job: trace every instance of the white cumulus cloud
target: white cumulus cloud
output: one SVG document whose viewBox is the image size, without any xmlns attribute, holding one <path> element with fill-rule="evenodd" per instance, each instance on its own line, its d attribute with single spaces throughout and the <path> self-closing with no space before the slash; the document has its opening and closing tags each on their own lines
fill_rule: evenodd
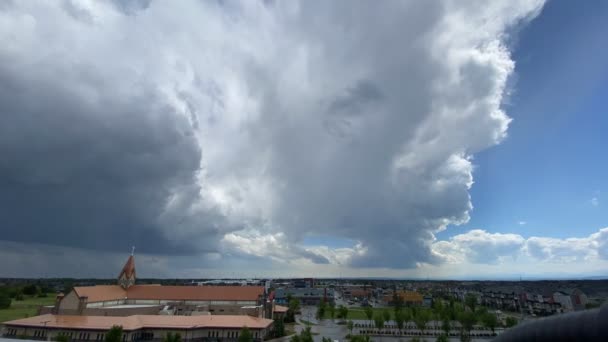
<svg viewBox="0 0 608 342">
<path fill-rule="evenodd" d="M 0 177 L 9 184 L 0 197 L 15 206 L 3 214 L 2 236 L 5 240 L 75 246 L 83 239 L 64 239 L 69 236 L 89 235 L 87 247 L 103 251 L 128 247 L 135 241 L 143 252 L 178 255 L 247 255 L 275 260 L 301 258 L 317 264 L 338 263 L 355 267 L 410 268 L 461 256 L 478 261 L 487 252 L 492 263 L 523 243 L 521 238 L 475 231 L 446 243 L 433 243 L 436 231 L 467 222 L 472 205 L 469 190 L 473 182 L 472 155 L 505 139 L 510 119 L 501 107 L 514 66 L 506 40 L 512 28 L 538 15 L 543 0 L 471 2 L 447 1 L 177 1 L 153 1 L 132 7 L 110 2 L 52 1 L 14 1 L 0 6 L 0 150 Z M 353 248 L 302 247 L 305 236 L 326 235 L 355 241 Z M 119 234 L 125 238 L 118 245 L 113 237 Z M 491 241 L 486 251 L 481 241 Z"/>
<path fill-rule="evenodd" d="M 603 228 L 585 237 L 575 237 L 562 239 L 547 237 L 534 237 L 525 238 L 518 234 L 490 233 L 481 229 L 472 230 L 466 233 L 457 235 L 447 240 L 433 243 L 432 250 L 447 262 L 454 264 L 478 264 L 511 263 L 519 258 L 524 258 L 526 263 L 537 265 L 541 263 L 567 264 L 588 261 L 595 261 L 608 260 L 608 228 Z"/>
</svg>

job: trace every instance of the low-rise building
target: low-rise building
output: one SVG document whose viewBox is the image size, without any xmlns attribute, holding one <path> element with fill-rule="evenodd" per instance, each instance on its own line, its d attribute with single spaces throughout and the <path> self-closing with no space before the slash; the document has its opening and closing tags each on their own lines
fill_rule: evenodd
<svg viewBox="0 0 608 342">
<path fill-rule="evenodd" d="M 285 306 L 278 305 L 274 305 L 272 318 L 275 320 L 283 320 L 285 317 L 289 308 Z"/>
<path fill-rule="evenodd" d="M 274 297 L 277 304 L 284 305 L 288 305 L 289 297 L 300 300 L 301 305 L 318 305 L 321 301 L 325 301 L 327 303 L 333 303 L 335 299 L 333 289 L 325 288 L 280 288 L 275 291 Z"/>
<path fill-rule="evenodd" d="M 349 300 L 353 299 L 356 300 L 360 300 L 371 299 L 373 293 L 372 288 L 366 287 L 347 287 L 349 288 L 344 288 L 342 291 L 342 295 L 344 299 Z"/>
<path fill-rule="evenodd" d="M 553 300 L 561 304 L 562 308 L 566 311 L 584 310 L 586 305 L 588 302 L 587 295 L 578 289 L 567 289 L 565 290 L 561 290 L 553 293 Z"/>
<path fill-rule="evenodd" d="M 423 297 L 420 293 L 412 291 L 398 291 L 383 296 L 381 301 L 386 305 L 394 305 L 396 298 L 400 299 L 403 304 L 407 306 L 419 306 L 423 304 Z"/>
<path fill-rule="evenodd" d="M 20 337 L 49 340 L 53 340 L 60 335 L 68 336 L 72 341 L 103 341 L 107 332 L 114 326 L 121 326 L 123 330 L 122 341 L 160 341 L 168 332 L 179 333 L 184 341 L 236 341 L 243 327 L 248 327 L 256 341 L 260 341 L 269 336 L 274 320 L 243 315 L 230 315 L 216 316 L 212 315 L 192 316 L 133 315 L 124 317 L 110 316 L 86 316 L 54 315 L 48 314 L 33 317 L 10 321 L 3 323 L 2 336 L 9 337 Z"/>
</svg>

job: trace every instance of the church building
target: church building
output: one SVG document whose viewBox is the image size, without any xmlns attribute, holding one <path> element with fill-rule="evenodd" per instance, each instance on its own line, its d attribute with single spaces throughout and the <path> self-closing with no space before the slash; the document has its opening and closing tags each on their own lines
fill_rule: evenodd
<svg viewBox="0 0 608 342">
<path fill-rule="evenodd" d="M 272 314 L 271 308 L 272 304 L 265 300 L 265 288 L 261 286 L 178 286 L 140 285 L 136 284 L 135 256 L 131 254 L 117 277 L 117 285 L 76 286 L 67 295 L 58 295 L 54 306 L 43 308 L 40 313 L 47 314 L 97 316 L 127 316 L 139 314 L 148 315 L 180 315 L 184 316 L 203 315 L 245 315 L 271 318 Z"/>
</svg>

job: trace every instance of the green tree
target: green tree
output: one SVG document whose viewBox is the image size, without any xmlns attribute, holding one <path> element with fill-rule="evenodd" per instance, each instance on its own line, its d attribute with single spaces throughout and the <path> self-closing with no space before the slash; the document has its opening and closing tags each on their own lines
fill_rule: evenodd
<svg viewBox="0 0 608 342">
<path fill-rule="evenodd" d="M 305 329 L 300 332 L 300 334 L 295 334 L 290 340 L 290 342 L 313 342 L 313 338 L 312 334 L 311 329 L 310 327 L 306 327 Z"/>
<path fill-rule="evenodd" d="M 294 313 L 298 313 L 300 310 L 300 300 L 296 298 L 290 298 L 288 302 L 288 308 L 292 310 L 293 310 Z"/>
<path fill-rule="evenodd" d="M 284 321 L 287 322 L 294 322 L 295 320 L 295 314 L 299 312 L 300 310 L 300 301 L 297 299 L 291 298 L 291 295 L 288 295 L 288 309 L 286 313 Z"/>
<path fill-rule="evenodd" d="M 448 335 L 444 334 L 442 334 L 437 337 L 436 342 L 448 342 L 449 340 Z"/>
<path fill-rule="evenodd" d="M 463 342 L 469 342 L 471 341 L 471 337 L 469 333 L 462 331 L 461 332 L 460 337 L 460 341 Z"/>
<path fill-rule="evenodd" d="M 424 334 L 424 332 L 426 328 L 426 324 L 429 322 L 430 318 L 430 313 L 428 310 L 422 309 L 417 311 L 418 312 L 414 319 L 414 321 L 419 330 Z"/>
<path fill-rule="evenodd" d="M 441 328 L 445 333 L 449 335 L 449 334 L 451 330 L 451 324 L 449 319 L 445 318 L 444 318 L 442 322 L 442 326 Z"/>
<path fill-rule="evenodd" d="M 369 322 L 370 320 L 371 322 L 373 315 L 373 309 L 370 307 L 365 307 L 364 310 L 364 312 Z"/>
<path fill-rule="evenodd" d="M 509 316 L 508 318 L 507 316 L 505 323 L 506 323 L 506 327 L 512 327 L 518 324 L 518 320 L 514 317 Z"/>
<path fill-rule="evenodd" d="M 460 322 L 462 326 L 461 335 L 461 340 L 468 341 L 470 338 L 470 332 L 473 327 L 476 323 L 477 322 L 477 318 L 474 312 L 468 311 L 464 311 L 459 313 L 458 317 L 458 321 Z"/>
<path fill-rule="evenodd" d="M 105 342 L 121 342 L 122 340 L 123 330 L 122 326 L 113 325 L 110 329 L 106 334 L 105 337 Z"/>
<path fill-rule="evenodd" d="M 408 308 L 404 308 L 402 311 L 403 318 L 405 322 L 408 322 L 413 319 L 413 315 L 411 310 Z"/>
<path fill-rule="evenodd" d="M 474 312 L 477 304 L 477 297 L 473 294 L 467 294 L 465 298 L 465 305 L 468 307 Z"/>
<path fill-rule="evenodd" d="M 400 310 L 400 311 L 395 312 L 395 316 L 394 318 L 400 334 L 403 329 L 405 320 L 405 316 L 404 312 Z"/>
<path fill-rule="evenodd" d="M 239 342 L 253 342 L 253 335 L 249 329 L 249 328 L 245 326 L 245 327 L 242 328 L 239 334 L 238 341 Z"/>
<path fill-rule="evenodd" d="M 478 317 L 481 317 L 487 314 L 488 312 L 487 308 L 482 306 L 479 307 L 475 310 L 477 311 L 475 311 Z"/>
<path fill-rule="evenodd" d="M 327 337 L 322 337 L 322 342 L 332 342 L 332 339 Z"/>
<path fill-rule="evenodd" d="M 382 314 L 383 314 L 383 318 L 385 322 L 389 322 L 391 319 L 391 315 L 389 310 L 384 310 Z"/>
<path fill-rule="evenodd" d="M 347 328 L 349 331 L 350 335 L 352 335 L 354 327 L 354 324 L 352 320 L 349 320 L 347 323 Z"/>
<path fill-rule="evenodd" d="M 486 313 L 482 316 L 481 317 L 481 321 L 484 326 L 490 329 L 494 333 L 496 327 L 498 323 L 496 315 L 492 313 Z"/>
<path fill-rule="evenodd" d="M 163 338 L 163 342 L 181 342 L 181 335 L 178 333 L 167 332 Z"/>
<path fill-rule="evenodd" d="M 338 318 L 345 319 L 348 317 L 348 308 L 346 306 L 342 305 L 338 308 Z"/>
<path fill-rule="evenodd" d="M 8 295 L 4 293 L 0 293 L 0 309 L 6 309 L 10 308 L 12 300 L 11 299 Z"/>
<path fill-rule="evenodd" d="M 336 308 L 334 303 L 332 302 L 331 301 L 327 307 L 328 307 L 329 314 L 331 319 L 333 320 L 336 314 Z"/>
<path fill-rule="evenodd" d="M 372 342 L 369 336 L 365 335 L 358 335 L 356 336 L 352 336 L 350 340 L 352 342 Z"/>
<path fill-rule="evenodd" d="M 38 290 L 38 289 L 35 284 L 30 284 L 23 287 L 22 292 L 25 296 L 26 295 L 32 296 L 37 294 Z"/>
<path fill-rule="evenodd" d="M 63 333 L 58 334 L 53 340 L 59 342 L 68 342 L 70 341 L 70 337 L 67 335 Z"/>
<path fill-rule="evenodd" d="M 434 300 L 433 303 L 432 307 L 435 312 L 440 315 L 443 313 L 444 309 L 443 301 L 439 298 L 436 299 L 438 300 Z"/>
<path fill-rule="evenodd" d="M 325 314 L 326 310 L 326 305 L 325 301 L 320 301 L 317 307 L 316 317 L 318 321 L 324 319 Z"/>
<path fill-rule="evenodd" d="M 290 294 L 292 293 L 287 293 L 286 299 L 289 306 L 289 302 L 290 304 L 291 302 L 293 298 L 294 297 Z"/>
<path fill-rule="evenodd" d="M 274 328 L 273 333 L 274 337 L 281 337 L 285 336 L 285 330 L 284 323 L 282 319 L 275 319 L 274 322 Z"/>
<path fill-rule="evenodd" d="M 384 322 L 385 322 L 382 314 L 381 313 L 377 313 L 374 318 L 374 322 L 375 326 L 378 330 L 382 330 L 384 326 Z"/>
</svg>

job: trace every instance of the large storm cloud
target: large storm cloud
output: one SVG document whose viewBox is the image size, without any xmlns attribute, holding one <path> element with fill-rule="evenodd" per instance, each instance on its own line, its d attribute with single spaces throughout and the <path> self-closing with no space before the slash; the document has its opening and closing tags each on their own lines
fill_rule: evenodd
<svg viewBox="0 0 608 342">
<path fill-rule="evenodd" d="M 219 253 L 224 256 L 248 254 L 276 258 L 303 258 L 319 264 L 338 261 L 357 267 L 408 267 L 441 261 L 431 250 L 435 232 L 449 225 L 467 222 L 472 206 L 468 191 L 473 181 L 473 154 L 499 143 L 506 135 L 509 119 L 500 107 L 514 66 L 505 42 L 511 29 L 537 14 L 542 2 L 524 0 L 483 2 L 426 1 L 384 2 L 357 1 L 223 2 L 208 1 L 148 2 L 133 7 L 103 2 L 11 2 L 0 7 L 0 201 L 2 240 L 90 248 L 104 251 L 127 250 L 132 243 L 148 254 Z M 339 256 L 300 246 L 306 237 L 323 235 L 355 241 L 352 249 L 340 249 Z M 248 246 L 262 241 L 268 249 Z"/>
</svg>

